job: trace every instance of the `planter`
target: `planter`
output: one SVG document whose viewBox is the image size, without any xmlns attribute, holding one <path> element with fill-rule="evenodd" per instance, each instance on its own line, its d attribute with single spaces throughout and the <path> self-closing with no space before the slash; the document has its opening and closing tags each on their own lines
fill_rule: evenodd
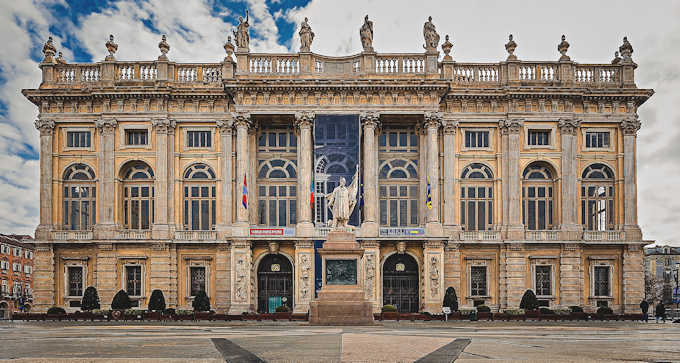
<svg viewBox="0 0 680 363">
<path fill-rule="evenodd" d="M 276 312 L 275 314 L 274 312 L 273 320 L 291 320 L 292 312 Z"/>
<path fill-rule="evenodd" d="M 46 314 L 45 318 L 47 319 L 45 320 L 60 321 L 64 320 L 68 317 L 66 315 L 62 314 Z"/>
<path fill-rule="evenodd" d="M 194 315 L 192 314 L 183 314 L 179 315 L 175 315 L 174 318 L 175 321 L 185 321 L 194 320 Z"/>
<path fill-rule="evenodd" d="M 488 321 L 493 320 L 493 314 L 490 312 L 478 312 L 477 315 L 478 320 L 486 320 Z"/>
<path fill-rule="evenodd" d="M 607 321 L 613 321 L 618 320 L 618 316 L 615 314 L 594 314 L 590 316 L 592 320 Z"/>
<path fill-rule="evenodd" d="M 215 318 L 214 317 L 215 314 L 211 312 L 195 312 L 194 315 L 194 320 L 207 320 L 211 321 Z"/>
<path fill-rule="evenodd" d="M 383 320 L 394 320 L 399 321 L 400 315 L 398 312 L 382 312 L 380 318 L 381 322 Z"/>
<path fill-rule="evenodd" d="M 159 312 L 146 312 L 142 314 L 144 320 L 161 320 L 162 314 Z"/>
<path fill-rule="evenodd" d="M 529 319 L 539 319 L 540 315 L 540 312 L 537 310 L 533 311 L 526 311 L 525 314 L 526 318 Z"/>
</svg>

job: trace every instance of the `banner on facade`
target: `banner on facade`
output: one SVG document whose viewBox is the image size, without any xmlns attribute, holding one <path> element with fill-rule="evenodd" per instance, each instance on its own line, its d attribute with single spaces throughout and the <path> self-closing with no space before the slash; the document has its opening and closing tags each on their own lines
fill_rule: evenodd
<svg viewBox="0 0 680 363">
<path fill-rule="evenodd" d="M 295 236 L 296 232 L 294 227 L 274 227 L 270 228 L 250 228 L 249 235 L 255 237 L 259 236 L 263 237 L 286 236 Z"/>
</svg>

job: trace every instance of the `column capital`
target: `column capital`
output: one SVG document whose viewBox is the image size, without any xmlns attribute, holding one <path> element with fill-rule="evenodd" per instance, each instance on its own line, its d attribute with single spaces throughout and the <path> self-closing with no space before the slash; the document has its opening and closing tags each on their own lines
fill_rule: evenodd
<svg viewBox="0 0 680 363">
<path fill-rule="evenodd" d="M 437 129 L 441 126 L 443 118 L 443 116 L 442 112 L 425 112 L 424 115 L 424 122 L 423 124 L 426 129 L 430 129 L 432 128 Z"/>
<path fill-rule="evenodd" d="M 579 127 L 581 122 L 581 120 L 577 119 L 570 119 L 566 118 L 564 119 L 559 119 L 558 123 L 558 127 L 559 127 L 562 134 L 565 134 L 574 135 Z"/>
<path fill-rule="evenodd" d="M 219 129 L 221 134 L 231 134 L 233 130 L 234 122 L 233 120 L 229 119 L 221 119 L 216 121 L 216 125 Z"/>
<path fill-rule="evenodd" d="M 295 125 L 296 127 L 301 129 L 306 128 L 311 128 L 314 122 L 315 117 L 315 113 L 311 112 L 296 112 L 295 115 Z"/>
<path fill-rule="evenodd" d="M 455 134 L 457 129 L 459 125 L 459 120 L 446 120 L 446 119 L 442 121 L 442 125 L 444 134 Z"/>
<path fill-rule="evenodd" d="M 176 121 L 172 119 L 162 118 L 158 118 L 156 119 L 152 119 L 152 127 L 154 127 L 158 133 L 167 134 L 170 130 L 175 128 L 176 126 Z"/>
<path fill-rule="evenodd" d="M 55 126 L 55 122 L 53 120 L 47 119 L 37 119 L 34 123 L 35 128 L 40 131 L 40 135 L 43 136 L 49 136 L 53 135 L 54 130 Z"/>
<path fill-rule="evenodd" d="M 516 119 L 511 119 L 499 120 L 499 126 L 502 134 L 518 134 L 523 126 L 523 120 L 515 118 Z"/>
<path fill-rule="evenodd" d="M 621 125 L 620 125 L 624 135 L 630 135 L 634 136 L 638 133 L 637 132 L 641 127 L 641 123 L 639 120 L 637 115 L 636 115 L 629 117 L 622 120 Z"/>
<path fill-rule="evenodd" d="M 117 120 L 112 118 L 108 119 L 97 119 L 95 122 L 95 126 L 99 131 L 100 133 L 105 134 L 112 134 L 114 131 L 117 125 Z"/>
<path fill-rule="evenodd" d="M 233 125 L 237 128 L 241 128 L 243 127 L 250 128 L 252 125 L 251 113 L 241 112 L 232 112 L 233 121 Z"/>
<path fill-rule="evenodd" d="M 374 129 L 380 126 L 380 113 L 378 112 L 362 112 L 360 115 L 360 120 L 363 126 L 366 127 L 373 127 Z"/>
</svg>

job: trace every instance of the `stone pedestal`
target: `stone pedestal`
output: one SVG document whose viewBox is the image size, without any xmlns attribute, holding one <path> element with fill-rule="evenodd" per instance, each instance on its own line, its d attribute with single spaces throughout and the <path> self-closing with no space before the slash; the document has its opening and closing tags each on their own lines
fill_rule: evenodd
<svg viewBox="0 0 680 363">
<path fill-rule="evenodd" d="M 318 298 L 310 303 L 310 313 L 309 320 L 311 325 L 370 325 L 374 324 L 372 304 L 366 297 L 363 285 L 364 280 L 361 267 L 361 261 L 364 251 L 357 243 L 353 233 L 340 231 L 331 231 L 323 247 L 318 251 L 322 258 L 323 284 L 318 294 Z"/>
</svg>

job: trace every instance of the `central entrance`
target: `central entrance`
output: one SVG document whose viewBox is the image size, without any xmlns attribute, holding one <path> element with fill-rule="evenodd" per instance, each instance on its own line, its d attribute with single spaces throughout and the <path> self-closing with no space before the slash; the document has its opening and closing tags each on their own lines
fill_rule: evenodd
<svg viewBox="0 0 680 363">
<path fill-rule="evenodd" d="M 383 305 L 393 305 L 402 313 L 419 312 L 419 280 L 418 265 L 415 259 L 411 255 L 405 254 L 394 254 L 387 258 L 383 266 Z"/>
<path fill-rule="evenodd" d="M 293 307 L 293 277 L 292 266 L 288 258 L 280 254 L 268 254 L 263 258 L 259 264 L 257 276 L 258 280 L 258 313 L 274 313 L 278 306 L 285 305 L 292 311 Z"/>
</svg>

